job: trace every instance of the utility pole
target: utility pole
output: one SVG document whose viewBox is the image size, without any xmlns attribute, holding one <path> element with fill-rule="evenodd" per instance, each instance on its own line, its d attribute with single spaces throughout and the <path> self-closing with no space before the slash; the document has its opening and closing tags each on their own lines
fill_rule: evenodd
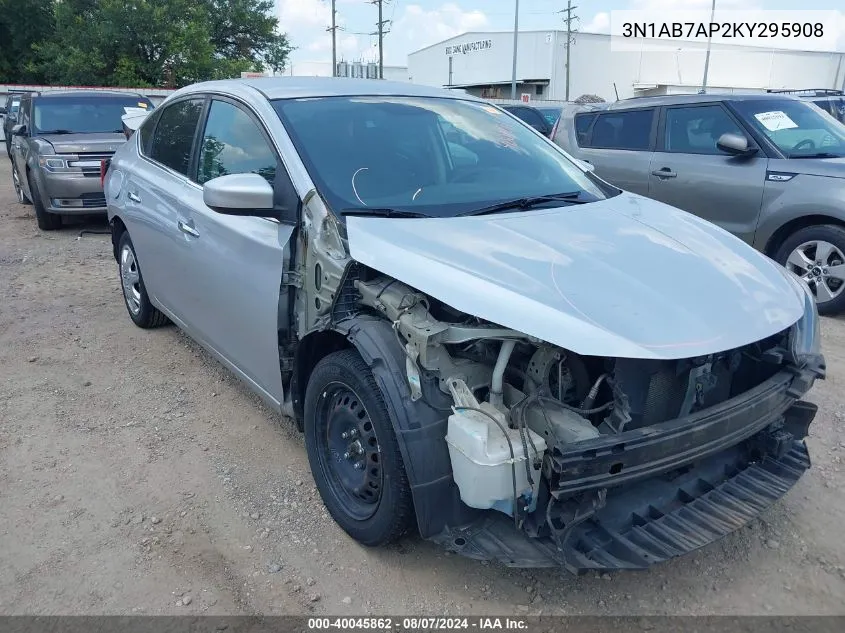
<svg viewBox="0 0 845 633">
<path fill-rule="evenodd" d="M 336 0 L 331 0 L 331 27 L 328 27 L 326 30 L 331 32 L 332 36 L 332 77 L 336 77 L 337 75 L 336 41 L 336 33 L 337 29 L 336 20 Z"/>
<path fill-rule="evenodd" d="M 708 38 L 705 61 L 704 71 L 702 85 L 700 92 L 700 94 L 706 94 L 711 49 L 711 37 L 708 33 Z M 712 0 L 710 21 L 711 25 L 714 21 L 715 7 L 716 0 Z"/>
<path fill-rule="evenodd" d="M 371 3 L 377 5 L 378 9 L 378 14 L 377 31 L 372 35 L 378 35 L 378 48 L 379 60 L 378 67 L 379 79 L 383 79 L 383 38 L 389 31 L 385 30 L 385 26 L 391 21 L 383 19 L 383 8 L 384 0 L 370 0 Z"/>
<path fill-rule="evenodd" d="M 516 94 L 517 62 L 518 32 L 519 0 L 515 0 L 514 22 L 513 45 L 512 75 L 511 88 L 511 99 L 515 101 L 517 99 Z"/>
<path fill-rule="evenodd" d="M 573 21 L 579 18 L 572 13 L 578 6 L 573 6 L 571 0 L 567 0 L 567 8 L 559 12 L 567 14 L 563 21 L 566 23 L 566 63 L 565 86 L 565 101 L 569 102 L 570 96 L 570 74 L 571 46 L 575 31 L 572 27 Z"/>
</svg>

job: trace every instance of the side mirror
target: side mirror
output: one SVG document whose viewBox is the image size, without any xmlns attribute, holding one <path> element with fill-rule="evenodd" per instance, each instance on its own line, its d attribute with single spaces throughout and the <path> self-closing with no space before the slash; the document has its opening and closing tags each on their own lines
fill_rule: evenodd
<svg viewBox="0 0 845 633">
<path fill-rule="evenodd" d="M 748 156 L 756 153 L 757 149 L 749 146 L 748 139 L 743 135 L 726 133 L 720 136 L 716 144 L 717 149 L 728 154 L 738 156 Z"/>
<path fill-rule="evenodd" d="M 4 115 L 8 112 L 7 111 L 5 106 L 0 106 L 0 115 Z"/>
<path fill-rule="evenodd" d="M 11 136 L 25 136 L 27 133 L 26 124 L 16 124 L 11 131 Z"/>
<path fill-rule="evenodd" d="M 280 219 L 279 214 L 274 208 L 274 190 L 264 177 L 253 173 L 225 175 L 215 178 L 206 182 L 203 187 L 203 201 L 210 209 L 221 214 L 243 216 L 270 217 Z"/>
</svg>

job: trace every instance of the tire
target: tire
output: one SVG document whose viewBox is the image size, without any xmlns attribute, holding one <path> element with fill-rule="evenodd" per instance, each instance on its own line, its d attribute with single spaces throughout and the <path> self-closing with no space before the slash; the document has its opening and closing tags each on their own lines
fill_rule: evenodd
<svg viewBox="0 0 845 633">
<path fill-rule="evenodd" d="M 168 318 L 151 303 L 147 294 L 132 242 L 128 232 L 124 231 L 121 236 L 118 246 L 118 265 L 125 306 L 132 321 L 141 328 L 148 329 L 159 327 L 168 323 Z"/>
<path fill-rule="evenodd" d="M 18 203 L 27 205 L 32 203 L 31 202 L 22 188 L 21 185 L 20 175 L 16 165 L 12 162 L 12 173 L 13 185 Z"/>
<path fill-rule="evenodd" d="M 45 231 L 58 230 L 62 225 L 62 217 L 56 214 L 50 213 L 44 207 L 40 193 L 35 180 L 29 172 L 27 176 L 30 189 L 32 201 L 35 211 L 38 228 Z"/>
<path fill-rule="evenodd" d="M 816 225 L 801 229 L 789 236 L 778 249 L 773 259 L 807 281 L 815 297 L 819 313 L 825 315 L 835 315 L 845 311 L 845 228 L 833 225 Z"/>
<path fill-rule="evenodd" d="M 329 355 L 318 363 L 309 379 L 304 402 L 304 424 L 305 440 L 311 471 L 322 499 L 331 516 L 353 539 L 366 546 L 382 546 L 397 540 L 410 529 L 414 518 L 412 497 L 397 439 L 381 392 L 368 366 L 355 350 L 343 350 Z M 344 439 L 342 432 L 356 430 L 357 436 Z M 363 452 L 355 455 L 357 447 L 363 448 Z"/>
</svg>

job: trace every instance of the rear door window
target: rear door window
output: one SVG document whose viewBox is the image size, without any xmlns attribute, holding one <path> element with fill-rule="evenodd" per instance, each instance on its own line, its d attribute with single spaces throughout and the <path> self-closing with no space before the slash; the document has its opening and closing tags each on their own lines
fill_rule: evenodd
<svg viewBox="0 0 845 633">
<path fill-rule="evenodd" d="M 183 175 L 187 175 L 189 170 L 192 148 L 204 102 L 202 98 L 181 100 L 163 108 L 156 124 L 148 156 L 153 160 Z"/>
<path fill-rule="evenodd" d="M 576 141 L 578 145 L 583 147 L 588 145 L 588 139 L 587 135 L 591 125 L 598 115 L 594 113 L 583 113 L 575 115 L 575 121 Z"/>
<path fill-rule="evenodd" d="M 655 111 L 654 107 L 649 109 L 622 111 L 598 114 L 597 119 L 589 136 L 589 143 L 583 147 L 628 150 L 648 150 L 650 146 L 651 132 Z"/>
</svg>

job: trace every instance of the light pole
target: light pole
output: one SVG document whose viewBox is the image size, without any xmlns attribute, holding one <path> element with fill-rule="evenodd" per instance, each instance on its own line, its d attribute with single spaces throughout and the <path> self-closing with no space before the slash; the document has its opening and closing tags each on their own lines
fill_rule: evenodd
<svg viewBox="0 0 845 633">
<path fill-rule="evenodd" d="M 708 39 L 706 53 L 702 87 L 701 86 L 700 95 L 706 93 L 711 50 L 711 40 L 712 38 L 710 28 L 708 24 Z M 716 0 L 712 0 L 711 9 L 710 24 L 712 24 L 714 19 Z"/>
<path fill-rule="evenodd" d="M 515 0 L 514 26 L 513 43 L 512 79 L 511 84 L 511 99 L 516 101 L 516 89 L 517 67 L 518 27 L 519 0 Z"/>
</svg>

